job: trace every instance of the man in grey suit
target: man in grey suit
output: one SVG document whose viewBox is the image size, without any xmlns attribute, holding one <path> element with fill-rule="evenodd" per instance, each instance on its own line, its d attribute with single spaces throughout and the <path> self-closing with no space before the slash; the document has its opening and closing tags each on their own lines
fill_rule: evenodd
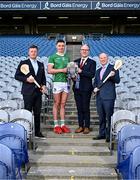
<svg viewBox="0 0 140 180">
<path fill-rule="evenodd" d="M 99 59 L 102 67 L 97 70 L 95 75 L 94 86 L 94 93 L 96 93 L 96 102 L 97 110 L 99 117 L 99 135 L 92 139 L 106 139 L 106 142 L 109 142 L 110 138 L 110 133 L 111 117 L 113 114 L 114 108 L 114 104 L 116 97 L 115 84 L 120 82 L 119 71 L 113 71 L 113 65 L 109 64 L 108 59 L 108 55 L 104 53 L 102 53 L 99 55 Z M 110 72 L 111 72 L 111 76 L 101 88 L 102 89 L 98 89 L 98 88 L 100 85 Z"/>
</svg>

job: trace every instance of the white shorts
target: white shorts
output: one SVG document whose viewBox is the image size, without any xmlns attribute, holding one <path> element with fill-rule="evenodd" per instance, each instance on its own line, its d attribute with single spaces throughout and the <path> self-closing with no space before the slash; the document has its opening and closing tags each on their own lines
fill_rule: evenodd
<svg viewBox="0 0 140 180">
<path fill-rule="evenodd" d="M 53 85 L 53 94 L 57 94 L 63 92 L 69 93 L 70 89 L 70 87 L 67 82 L 54 82 Z"/>
</svg>

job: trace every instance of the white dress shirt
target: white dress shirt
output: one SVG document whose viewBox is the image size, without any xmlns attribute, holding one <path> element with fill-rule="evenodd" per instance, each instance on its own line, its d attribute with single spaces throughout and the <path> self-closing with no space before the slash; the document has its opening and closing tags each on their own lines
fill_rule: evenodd
<svg viewBox="0 0 140 180">
<path fill-rule="evenodd" d="M 37 60 L 30 59 L 32 65 L 35 73 L 35 75 L 37 75 L 38 69 L 38 65 Z"/>
</svg>

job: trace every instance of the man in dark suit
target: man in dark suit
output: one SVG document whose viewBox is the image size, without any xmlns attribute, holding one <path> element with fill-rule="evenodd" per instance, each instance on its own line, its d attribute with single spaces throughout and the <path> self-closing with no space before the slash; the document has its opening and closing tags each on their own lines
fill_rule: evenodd
<svg viewBox="0 0 140 180">
<path fill-rule="evenodd" d="M 20 62 L 15 74 L 15 79 L 20 81 L 23 83 L 21 92 L 23 95 L 24 104 L 24 108 L 32 112 L 32 109 L 34 114 L 35 130 L 35 136 L 40 137 L 44 137 L 40 131 L 40 117 L 42 101 L 42 93 L 46 92 L 46 80 L 44 67 L 43 63 L 40 62 L 36 60 L 36 58 L 38 54 L 38 47 L 34 45 L 31 45 L 28 52 L 29 56 L 29 59 Z M 26 76 L 24 73 L 22 73 L 20 69 L 23 64 L 27 64 L 29 67 L 29 72 Z M 41 85 L 41 89 L 38 88 L 34 83 L 34 79 L 39 83 L 37 84 Z"/>
<path fill-rule="evenodd" d="M 80 55 L 81 53 L 81 58 L 78 59 L 74 61 L 78 66 L 79 68 L 78 72 L 78 76 L 74 82 L 73 86 L 74 96 L 76 103 L 78 114 L 78 120 L 79 126 L 75 131 L 75 133 L 79 133 L 83 132 L 84 134 L 88 134 L 90 131 L 90 103 L 91 95 L 93 90 L 92 83 L 92 78 L 94 77 L 96 69 L 96 62 L 88 57 L 89 53 L 89 48 L 87 44 L 81 46 Z"/>
<path fill-rule="evenodd" d="M 99 135 L 92 139 L 106 139 L 107 142 L 109 142 L 110 138 L 110 134 L 111 116 L 113 115 L 115 98 L 116 98 L 115 83 L 119 83 L 120 82 L 119 71 L 114 72 L 113 69 L 114 66 L 110 64 L 109 63 L 107 54 L 103 53 L 102 52 L 99 56 L 100 64 L 101 62 L 102 67 L 97 70 L 95 75 L 94 86 L 94 93 L 96 93 L 96 100 L 97 110 L 99 117 Z M 111 76 L 99 90 L 98 88 L 99 86 L 107 76 L 111 71 Z"/>
</svg>

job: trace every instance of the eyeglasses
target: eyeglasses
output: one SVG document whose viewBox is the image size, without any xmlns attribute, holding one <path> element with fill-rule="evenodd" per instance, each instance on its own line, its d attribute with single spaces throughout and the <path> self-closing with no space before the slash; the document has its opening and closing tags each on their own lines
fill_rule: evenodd
<svg viewBox="0 0 140 180">
<path fill-rule="evenodd" d="M 89 51 L 89 49 L 80 49 L 83 51 Z"/>
</svg>

